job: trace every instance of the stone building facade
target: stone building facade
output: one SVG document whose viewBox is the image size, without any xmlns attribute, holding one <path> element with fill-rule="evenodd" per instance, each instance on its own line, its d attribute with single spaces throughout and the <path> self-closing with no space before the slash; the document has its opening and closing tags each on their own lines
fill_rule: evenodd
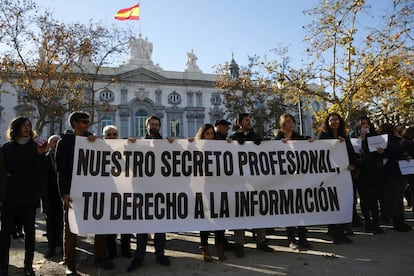
<svg viewBox="0 0 414 276">
<path fill-rule="evenodd" d="M 130 51 L 129 60 L 119 67 L 110 67 L 102 68 L 98 77 L 97 86 L 101 88 L 95 97 L 99 97 L 99 104 L 95 109 L 94 117 L 97 122 L 91 126 L 91 130 L 98 135 L 102 135 L 102 129 L 105 125 L 112 124 L 117 126 L 120 131 L 120 137 L 142 137 L 145 132 L 145 119 L 152 114 L 160 117 L 162 124 L 161 133 L 164 137 L 171 136 L 182 138 L 194 136 L 198 128 L 204 123 L 211 123 L 226 116 L 222 97 L 215 86 L 218 75 L 214 74 L 204 74 L 197 65 L 197 57 L 193 50 L 187 53 L 186 69 L 182 72 L 163 70 L 158 64 L 154 64 L 152 60 L 153 44 L 140 36 L 130 41 Z M 1 85 L 0 104 L 0 142 L 5 143 L 5 132 L 11 119 L 19 115 L 27 116 L 35 123 L 35 108 L 23 100 L 22 91 L 17 91 L 5 82 Z M 304 132 L 309 134 L 312 126 L 312 115 L 310 111 L 303 114 Z M 48 125 L 48 129 L 44 129 L 42 135 L 46 136 L 63 131 Z M 65 128 L 69 128 L 66 114 L 61 123 Z M 117 78 L 116 82 L 108 84 L 108 78 Z M 91 63 L 85 63 L 84 66 L 95 66 Z"/>
</svg>

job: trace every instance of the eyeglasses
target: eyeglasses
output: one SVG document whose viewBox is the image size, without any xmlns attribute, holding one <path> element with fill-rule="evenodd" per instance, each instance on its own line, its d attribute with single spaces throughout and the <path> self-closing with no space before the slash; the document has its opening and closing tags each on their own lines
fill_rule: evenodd
<svg viewBox="0 0 414 276">
<path fill-rule="evenodd" d="M 106 132 L 105 137 L 117 137 L 118 135 L 118 133 L 114 133 L 116 132 L 112 133 L 107 133 Z"/>
<path fill-rule="evenodd" d="M 85 119 L 82 119 L 78 121 L 85 124 L 89 124 L 90 122 L 90 121 Z"/>
</svg>

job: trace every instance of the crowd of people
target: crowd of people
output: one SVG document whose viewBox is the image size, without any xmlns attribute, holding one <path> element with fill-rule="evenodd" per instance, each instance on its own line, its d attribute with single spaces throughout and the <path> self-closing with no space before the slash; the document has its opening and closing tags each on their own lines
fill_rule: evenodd
<svg viewBox="0 0 414 276">
<path fill-rule="evenodd" d="M 35 247 L 35 225 L 36 211 L 41 205 L 46 218 L 48 249 L 44 258 L 51 258 L 57 254 L 57 248 L 62 248 L 64 262 L 66 266 L 66 275 L 78 275 L 76 247 L 77 235 L 72 233 L 68 221 L 68 211 L 71 207 L 71 190 L 75 140 L 75 136 L 84 136 L 91 142 L 97 140 L 97 136 L 89 132 L 90 116 L 87 112 L 77 111 L 70 114 L 69 121 L 72 130 L 62 135 L 52 135 L 46 140 L 39 139 L 32 127 L 31 121 L 24 117 L 16 117 L 10 123 L 7 132 L 8 142 L 0 147 L 0 203 L 1 221 L 0 244 L 0 276 L 8 276 L 11 237 L 16 234 L 16 227 L 21 225 L 24 231 L 25 250 L 24 263 L 24 275 L 34 275 L 33 262 Z M 402 175 L 398 164 L 399 160 L 411 160 L 414 156 L 414 127 L 404 127 L 400 134 L 392 124 L 384 124 L 375 128 L 368 117 L 361 117 L 355 127 L 347 134 L 344 119 L 338 113 L 328 113 L 323 122 L 317 139 L 337 139 L 346 145 L 354 192 L 354 208 L 353 219 L 349 223 L 328 225 L 328 232 L 334 244 L 351 243 L 352 226 L 362 226 L 367 233 L 384 234 L 379 224 L 391 224 L 396 231 L 406 232 L 411 230 L 404 217 L 404 197 L 413 205 L 414 175 Z M 253 130 L 251 115 L 247 113 L 240 113 L 236 120 L 234 133 L 229 133 L 231 123 L 225 119 L 217 120 L 214 124 L 202 124 L 194 138 L 189 138 L 189 142 L 202 139 L 235 141 L 242 146 L 245 141 L 251 141 L 259 147 L 264 139 Z M 111 271 L 115 266 L 113 260 L 117 255 L 117 233 L 103 235 L 95 235 L 94 246 L 94 265 Z M 126 270 L 130 272 L 136 270 L 143 264 L 150 232 L 136 234 L 137 245 L 134 254 L 131 254 L 131 234 L 121 233 L 120 238 L 121 256 L 132 259 Z M 224 229 L 213 231 L 217 256 L 220 261 L 224 261 L 228 258 L 224 252 L 231 249 L 237 257 L 244 257 L 245 229 L 234 229 L 234 243 L 229 242 L 224 235 Z M 286 143 L 290 140 L 306 140 L 311 144 L 314 139 L 296 131 L 295 117 L 287 113 L 280 115 L 279 128 L 274 134 L 274 139 Z M 290 248 L 306 250 L 313 247 L 307 238 L 306 226 L 286 227 L 287 242 Z M 170 258 L 165 255 L 166 233 L 155 233 L 153 236 L 156 260 L 160 264 L 166 266 L 170 265 Z M 147 132 L 144 139 L 163 139 L 160 133 L 162 121 L 156 116 L 149 116 L 146 121 Z M 266 235 L 270 229 L 252 229 L 258 250 L 268 253 L 275 251 L 267 242 Z M 200 231 L 200 248 L 202 259 L 206 262 L 213 262 L 208 241 L 211 231 Z M 387 134 L 388 142 L 387 147 L 379 147 L 374 150 L 369 149 L 368 137 Z M 102 133 L 103 139 L 119 139 L 119 132 L 117 126 L 109 125 L 104 128 Z M 356 152 L 350 139 L 360 138 L 361 146 Z M 357 211 L 357 197 L 359 199 L 362 218 Z M 137 138 L 128 138 L 132 144 Z M 168 137 L 170 143 L 174 142 L 174 138 Z"/>
</svg>

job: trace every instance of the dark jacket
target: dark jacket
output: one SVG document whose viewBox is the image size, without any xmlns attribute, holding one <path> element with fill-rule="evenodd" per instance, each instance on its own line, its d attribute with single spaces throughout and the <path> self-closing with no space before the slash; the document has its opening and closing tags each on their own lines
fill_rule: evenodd
<svg viewBox="0 0 414 276">
<path fill-rule="evenodd" d="M 363 155 L 357 154 L 359 163 L 359 175 L 357 185 L 362 196 L 378 197 L 378 191 L 380 184 L 381 173 L 381 169 L 383 165 L 381 155 L 376 151 L 370 152 L 367 141 L 368 137 L 376 136 L 376 133 L 370 131 L 370 133 L 366 134 L 366 138 L 362 140 L 361 147 L 363 151 Z"/>
<path fill-rule="evenodd" d="M 73 134 L 64 134 L 59 141 L 57 145 L 56 152 L 56 164 L 57 168 L 58 180 L 59 191 L 61 196 L 70 194 L 71 185 L 72 179 L 73 161 L 74 157 L 75 137 L 77 137 Z M 88 132 L 83 136 L 87 137 L 93 134 Z"/>
<path fill-rule="evenodd" d="M 6 195 L 6 168 L 5 164 L 4 155 L 2 151 L 0 149 L 0 208 L 3 203 L 4 203 Z"/>
<path fill-rule="evenodd" d="M 37 151 L 37 145 L 33 140 L 29 140 L 26 144 L 20 144 L 13 142 L 8 142 L 1 147 L 2 153 L 3 151 L 6 170 L 7 174 L 6 179 L 7 191 L 5 199 L 4 206 L 15 208 L 24 207 L 39 207 L 40 203 L 40 195 L 42 191 L 42 182 L 46 168 L 45 159 L 44 155 L 39 155 Z"/>
<path fill-rule="evenodd" d="M 151 136 L 151 135 L 147 133 L 145 136 L 145 139 L 163 139 L 163 137 L 158 133 L 157 135 Z"/>
<path fill-rule="evenodd" d="M 394 135 L 388 135 L 388 143 L 387 147 L 382 155 L 382 157 L 387 160 L 384 160 L 385 163 L 381 171 L 383 176 L 400 175 L 400 171 L 398 161 L 404 159 L 404 154 L 403 149 L 401 145 L 401 139 L 398 137 Z"/>
<path fill-rule="evenodd" d="M 61 137 L 57 144 L 56 155 L 56 162 L 58 177 L 58 182 L 60 194 L 61 196 L 70 194 L 71 184 L 72 179 L 73 161 L 74 157 L 75 135 L 71 134 L 66 134 Z"/>
<path fill-rule="evenodd" d="M 215 140 L 226 140 L 227 138 L 227 136 L 222 135 L 216 132 L 215 135 Z"/>
<path fill-rule="evenodd" d="M 310 139 L 310 137 L 302 135 L 294 131 L 291 138 L 293 140 L 306 140 Z M 284 131 L 278 131 L 275 137 L 275 140 L 280 140 L 286 138 L 284 133 L 282 132 Z"/>
<path fill-rule="evenodd" d="M 383 164 L 382 163 L 382 159 L 380 154 L 376 151 L 370 152 L 369 150 L 368 143 L 367 141 L 368 137 L 376 136 L 378 134 L 374 133 L 369 132 L 371 133 L 366 134 L 366 138 L 362 141 L 361 147 L 364 153 L 364 155 L 363 156 L 357 155 L 360 156 L 361 164 L 361 172 L 364 172 L 378 174 Z"/>
<path fill-rule="evenodd" d="M 256 133 L 252 130 L 251 130 L 246 133 L 239 131 L 234 132 L 230 137 L 232 140 L 236 140 L 240 143 L 238 144 L 242 144 L 246 141 L 252 141 L 256 144 L 260 144 L 261 141 L 263 141 L 263 139 L 260 135 Z"/>
<path fill-rule="evenodd" d="M 46 155 L 46 169 L 47 173 L 46 178 L 46 188 L 42 196 L 42 206 L 45 211 L 49 211 L 54 206 L 58 206 L 61 202 L 60 194 L 57 179 L 56 165 L 55 156 L 55 151 L 49 151 Z"/>
</svg>

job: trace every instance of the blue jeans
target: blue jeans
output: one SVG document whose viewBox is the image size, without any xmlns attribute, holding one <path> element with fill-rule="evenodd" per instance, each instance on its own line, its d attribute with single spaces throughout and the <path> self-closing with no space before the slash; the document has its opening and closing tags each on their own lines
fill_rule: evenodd
<svg viewBox="0 0 414 276">
<path fill-rule="evenodd" d="M 137 234 L 137 248 L 135 252 L 134 258 L 140 260 L 144 260 L 145 255 L 146 251 L 146 247 L 148 239 L 148 234 L 144 233 L 146 234 Z M 155 233 L 154 238 L 154 244 L 156 258 L 164 255 L 164 251 L 166 242 L 166 234 L 164 233 Z"/>
</svg>

